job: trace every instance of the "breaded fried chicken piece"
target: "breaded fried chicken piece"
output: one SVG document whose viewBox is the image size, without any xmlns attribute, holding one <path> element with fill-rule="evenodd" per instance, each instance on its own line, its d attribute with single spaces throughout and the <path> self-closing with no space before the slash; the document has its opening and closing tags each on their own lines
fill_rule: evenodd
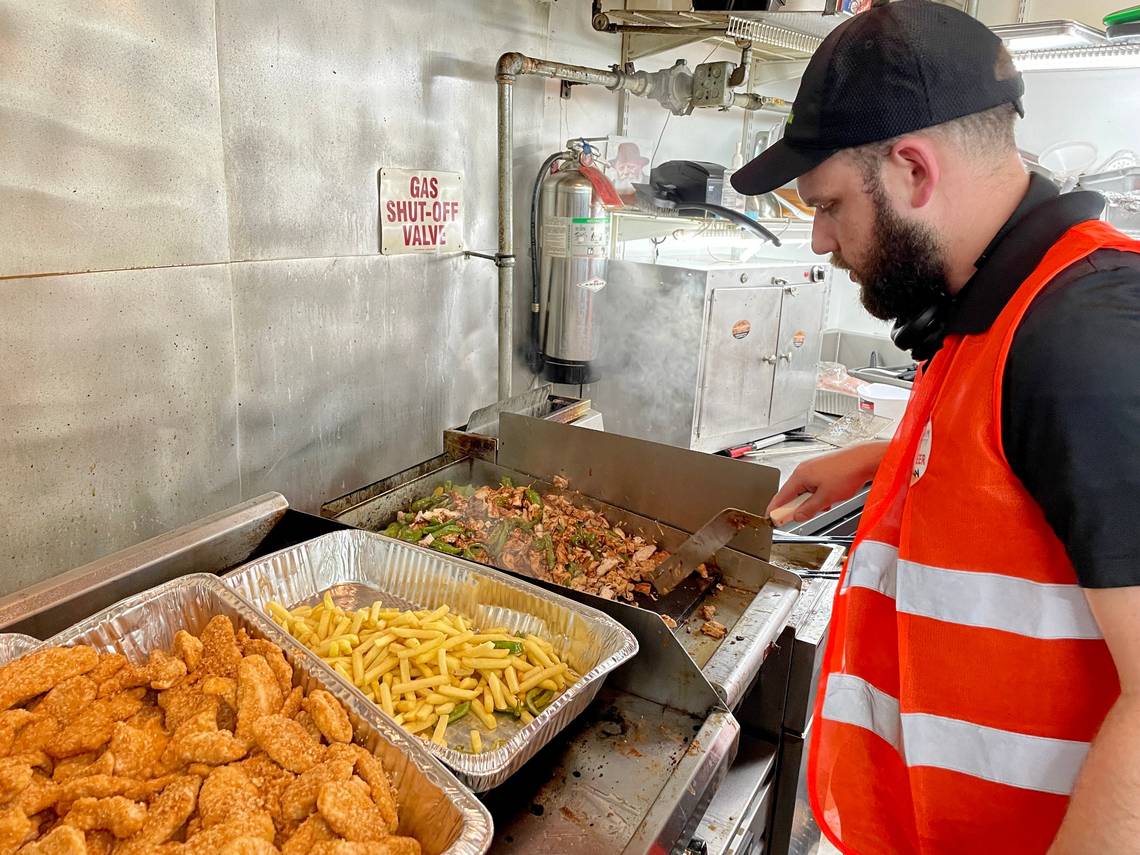
<svg viewBox="0 0 1140 855">
<path fill-rule="evenodd" d="M 126 657 L 118 653 L 104 653 L 99 655 L 97 665 L 87 674 L 97 685 L 101 685 L 116 674 L 122 668 L 128 664 Z"/>
<path fill-rule="evenodd" d="M 136 688 L 98 699 L 75 721 L 63 727 L 59 736 L 43 749 L 50 755 L 58 759 L 97 750 L 109 742 L 116 723 L 130 718 L 142 707 L 145 688 Z"/>
<path fill-rule="evenodd" d="M 362 841 L 377 840 L 387 835 L 385 819 L 371 799 L 366 784 L 356 780 L 326 783 L 321 786 L 317 801 L 318 810 L 329 826 L 340 836 L 351 841 Z"/>
<path fill-rule="evenodd" d="M 282 795 L 281 810 L 285 819 L 296 821 L 304 820 L 315 810 L 318 796 L 321 788 L 324 784 L 332 782 L 347 782 L 353 774 L 354 762 L 344 759 L 330 759 L 313 767 L 295 779 Z"/>
<path fill-rule="evenodd" d="M 9 806 L 0 810 L 0 852 L 15 852 L 28 838 L 35 826 L 25 813 L 17 806 Z"/>
<path fill-rule="evenodd" d="M 195 671 L 198 667 L 202 659 L 204 648 L 202 641 L 185 630 L 179 630 L 174 637 L 173 650 L 175 656 L 182 660 L 190 672 Z"/>
<path fill-rule="evenodd" d="M 249 745 L 226 730 L 218 730 L 216 720 L 216 714 L 207 710 L 184 723 L 178 730 L 171 741 L 171 745 L 177 757 L 185 763 L 201 763 L 216 766 L 237 761 L 246 755 Z"/>
<path fill-rule="evenodd" d="M 312 855 L 421 855 L 422 850 L 419 843 L 415 839 L 407 837 L 387 837 L 382 840 L 364 842 L 334 841 L 317 844 L 310 851 Z"/>
<path fill-rule="evenodd" d="M 101 799 L 85 798 L 76 801 L 65 817 L 64 822 L 82 830 L 107 829 L 120 840 L 129 837 L 140 830 L 146 819 L 147 813 L 146 806 L 122 796 Z"/>
<path fill-rule="evenodd" d="M 89 677 L 84 674 L 59 682 L 32 710 L 38 715 L 51 716 L 66 725 L 88 710 L 98 695 L 98 685 Z"/>
<path fill-rule="evenodd" d="M 94 775 L 113 775 L 115 771 L 115 756 L 109 749 L 101 754 L 90 752 L 70 757 L 56 762 L 53 771 L 53 779 L 58 783 L 65 783 L 73 778 Z"/>
<path fill-rule="evenodd" d="M 259 793 L 265 810 L 280 828 L 284 820 L 281 810 L 282 796 L 296 779 L 296 775 L 278 765 L 262 751 L 255 749 L 249 757 L 237 765 L 247 776 Z"/>
<path fill-rule="evenodd" d="M 200 634 L 203 650 L 201 661 L 195 671 L 205 675 L 228 677 L 236 677 L 238 666 L 242 658 L 241 651 L 237 644 L 236 635 L 232 621 L 227 617 L 219 615 L 212 618 Z"/>
<path fill-rule="evenodd" d="M 88 646 L 77 646 L 68 648 L 52 646 L 26 655 L 0 668 L 0 710 L 6 710 L 48 691 L 63 681 L 90 671 L 98 665 L 98 655 L 94 649 Z"/>
<path fill-rule="evenodd" d="M 304 691 L 301 685 L 293 688 L 285 698 L 285 699 L 279 714 L 289 718 L 294 718 L 301 710 L 304 697 Z"/>
<path fill-rule="evenodd" d="M 25 846 L 19 850 L 19 855 L 87 855 L 88 851 L 84 832 L 72 826 L 64 824 L 57 826 L 50 832 L 38 840 Z"/>
<path fill-rule="evenodd" d="M 244 656 L 259 655 L 264 658 L 277 678 L 283 695 L 288 695 L 292 688 L 293 674 L 293 669 L 288 663 L 281 649 L 275 644 L 265 639 L 252 639 L 245 636 L 244 630 L 239 633 L 239 644 Z"/>
<path fill-rule="evenodd" d="M 201 781 L 196 776 L 182 776 L 169 783 L 151 805 L 143 825 L 119 849 L 117 855 L 149 855 L 149 851 L 173 838 L 186 823 L 197 807 L 197 798 Z"/>
<path fill-rule="evenodd" d="M 253 734 L 258 746 L 277 763 L 292 772 L 303 773 L 322 760 L 325 748 L 315 739 L 297 722 L 280 715 L 270 715 L 258 719 L 252 726 Z"/>
<path fill-rule="evenodd" d="M 245 837 L 258 837 L 272 843 L 276 833 L 272 819 L 266 813 L 248 815 L 240 819 L 214 826 L 200 831 L 188 839 L 186 843 L 177 849 L 178 855 L 214 855 L 227 844 L 237 839 Z"/>
<path fill-rule="evenodd" d="M 0 758 L 9 755 L 12 751 L 15 738 L 22 728 L 35 719 L 33 713 L 25 709 L 16 709 L 0 712 Z"/>
<path fill-rule="evenodd" d="M 350 743 L 353 735 L 352 727 L 347 714 L 340 702 L 327 691 L 316 689 L 309 693 L 302 704 L 324 737 L 331 743 Z"/>
<path fill-rule="evenodd" d="M 112 855 L 117 846 L 118 842 L 111 832 L 104 830 L 94 830 L 85 832 L 85 837 L 87 849 L 87 855 Z"/>
<path fill-rule="evenodd" d="M 282 707 L 284 697 L 277 679 L 265 658 L 257 653 L 243 658 L 238 667 L 237 692 L 237 726 L 236 735 L 243 738 L 251 738 L 254 723 L 262 717 L 278 714 Z"/>
<path fill-rule="evenodd" d="M 371 753 L 359 745 L 351 744 L 346 748 L 354 755 L 356 773 L 368 784 L 373 800 L 383 816 L 389 832 L 394 833 L 398 826 L 397 804 L 390 782 L 381 762 Z"/>
<path fill-rule="evenodd" d="M 325 820 L 318 814 L 313 814 L 301 824 L 285 843 L 282 847 L 282 855 L 307 855 L 323 842 L 335 840 L 336 836 Z"/>
<path fill-rule="evenodd" d="M 53 806 L 59 801 L 61 794 L 61 788 L 55 782 L 38 772 L 34 772 L 32 779 L 23 789 L 16 798 L 15 803 L 29 818 Z"/>
<path fill-rule="evenodd" d="M 118 722 L 113 726 L 109 749 L 114 759 L 114 774 L 126 777 L 145 777 L 156 771 L 161 758 L 169 742 L 169 738 L 163 728 L 161 718 L 152 716 L 139 720 L 140 726 L 136 727 L 127 722 Z"/>
<path fill-rule="evenodd" d="M 257 789 L 244 772 L 236 766 L 223 766 L 213 770 L 202 785 L 198 799 L 198 812 L 204 829 L 254 814 L 263 812 L 262 800 Z"/>
<path fill-rule="evenodd" d="M 26 755 L 16 755 L 18 756 L 0 759 L 0 804 L 9 802 L 24 790 L 31 782 L 33 778 L 33 766 L 27 759 Z"/>
<path fill-rule="evenodd" d="M 279 850 L 271 843 L 259 838 L 246 836 L 234 840 L 227 844 L 220 850 L 219 855 L 279 855 Z"/>
</svg>

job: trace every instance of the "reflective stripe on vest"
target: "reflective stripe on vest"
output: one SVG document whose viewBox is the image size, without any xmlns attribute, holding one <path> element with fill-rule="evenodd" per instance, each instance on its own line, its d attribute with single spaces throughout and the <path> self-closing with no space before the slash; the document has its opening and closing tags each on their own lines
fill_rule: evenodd
<svg viewBox="0 0 1140 855">
<path fill-rule="evenodd" d="M 862 541 L 852 554 L 844 583 L 844 591 L 854 587 L 868 588 L 895 599 L 898 612 L 969 626 L 1000 630 L 1040 639 L 1098 639 L 1102 636 L 1079 585 L 1042 583 L 1005 575 L 938 568 L 907 560 L 898 561 L 898 548 L 875 541 Z"/>
<path fill-rule="evenodd" d="M 1071 793 L 1081 766 L 1090 747 L 1089 743 L 1030 736 L 945 717 L 920 713 L 900 713 L 899 701 L 857 677 L 842 673 L 830 675 L 822 709 L 825 718 L 863 728 L 876 734 L 899 752 L 908 767 L 933 767 L 959 772 L 1005 785 L 1063 795 Z"/>
</svg>

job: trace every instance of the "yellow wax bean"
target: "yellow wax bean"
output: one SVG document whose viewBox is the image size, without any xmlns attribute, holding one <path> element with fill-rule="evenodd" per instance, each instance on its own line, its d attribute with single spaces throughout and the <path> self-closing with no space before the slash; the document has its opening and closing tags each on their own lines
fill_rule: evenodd
<svg viewBox="0 0 1140 855">
<path fill-rule="evenodd" d="M 446 715 L 440 715 L 436 723 L 435 729 L 432 737 L 432 741 L 442 746 L 446 746 L 445 735 L 448 724 L 448 720 Z"/>
<path fill-rule="evenodd" d="M 381 708 L 390 716 L 396 716 L 393 704 L 392 694 L 389 684 L 385 683 L 381 683 L 377 693 L 380 699 Z"/>
<path fill-rule="evenodd" d="M 473 659 L 462 658 L 461 663 L 477 670 L 504 670 L 509 664 L 506 660 L 498 659 L 473 658 Z"/>
<path fill-rule="evenodd" d="M 443 646 L 445 650 L 452 650 L 468 642 L 471 638 L 473 634 L 469 632 L 464 632 L 459 635 L 453 636 L 449 638 L 444 642 Z"/>
<path fill-rule="evenodd" d="M 567 667 L 564 663 L 557 665 L 553 665 L 547 668 L 542 669 L 533 675 L 528 677 L 520 683 L 519 692 L 524 694 L 544 681 L 552 677 L 555 673 L 559 673 Z"/>
<path fill-rule="evenodd" d="M 444 635 L 437 630 L 432 630 L 413 628 L 395 627 L 390 630 L 392 634 L 401 638 L 430 640 L 440 638 Z"/>
<path fill-rule="evenodd" d="M 403 724 L 405 731 L 409 733 L 414 734 L 432 727 L 435 723 L 435 717 Z"/>
<path fill-rule="evenodd" d="M 506 683 L 511 692 L 517 694 L 519 690 L 519 682 L 517 677 L 517 673 L 513 665 L 507 667 L 505 670 L 504 675 Z"/>
<path fill-rule="evenodd" d="M 544 667 L 549 667 L 554 664 L 547 655 L 540 645 L 534 642 L 529 635 L 523 643 L 524 650 L 528 652 L 535 661 Z"/>
<path fill-rule="evenodd" d="M 422 688 L 430 688 L 442 685 L 448 682 L 448 678 L 444 676 L 433 676 L 405 682 L 394 685 L 392 690 L 394 694 L 400 694 L 412 692 Z"/>
<path fill-rule="evenodd" d="M 444 685 L 438 688 L 439 694 L 451 698 L 461 700 L 471 700 L 481 696 L 481 691 L 474 689 L 462 689 Z"/>
<path fill-rule="evenodd" d="M 365 683 L 364 679 L 365 671 L 363 661 L 363 657 L 358 650 L 352 652 L 352 664 L 353 682 L 358 686 Z"/>
<path fill-rule="evenodd" d="M 482 749 L 482 741 L 480 733 L 476 730 L 473 729 L 469 731 L 470 746 L 473 753 L 481 753 Z"/>
<path fill-rule="evenodd" d="M 477 699 L 471 702 L 470 710 L 483 724 L 488 730 L 492 731 L 497 728 L 497 722 L 494 716 L 486 711 L 482 705 Z"/>
</svg>

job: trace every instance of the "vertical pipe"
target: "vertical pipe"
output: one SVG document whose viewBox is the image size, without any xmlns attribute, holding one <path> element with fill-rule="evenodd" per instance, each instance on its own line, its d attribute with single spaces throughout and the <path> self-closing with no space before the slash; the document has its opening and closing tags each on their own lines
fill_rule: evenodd
<svg viewBox="0 0 1140 855">
<path fill-rule="evenodd" d="M 513 252 L 513 171 L 512 154 L 513 124 L 512 103 L 514 75 L 499 74 L 497 78 L 498 90 L 498 280 L 498 396 L 500 401 L 511 397 L 512 383 L 513 331 L 513 276 L 515 259 Z"/>
</svg>

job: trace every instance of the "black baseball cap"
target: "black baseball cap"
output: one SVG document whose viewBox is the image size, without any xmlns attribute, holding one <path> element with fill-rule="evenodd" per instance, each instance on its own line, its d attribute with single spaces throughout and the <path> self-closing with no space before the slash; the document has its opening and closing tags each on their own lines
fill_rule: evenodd
<svg viewBox="0 0 1140 855">
<path fill-rule="evenodd" d="M 828 35 L 809 61 L 781 139 L 732 175 L 731 183 L 737 191 L 747 195 L 763 194 L 780 187 L 814 168 L 839 150 L 885 140 L 1009 103 L 1024 115 L 1020 100 L 1025 88 L 1021 76 L 1001 61 L 1002 40 L 981 22 L 957 9 L 927 0 L 899 0 L 855 15 Z"/>
</svg>

